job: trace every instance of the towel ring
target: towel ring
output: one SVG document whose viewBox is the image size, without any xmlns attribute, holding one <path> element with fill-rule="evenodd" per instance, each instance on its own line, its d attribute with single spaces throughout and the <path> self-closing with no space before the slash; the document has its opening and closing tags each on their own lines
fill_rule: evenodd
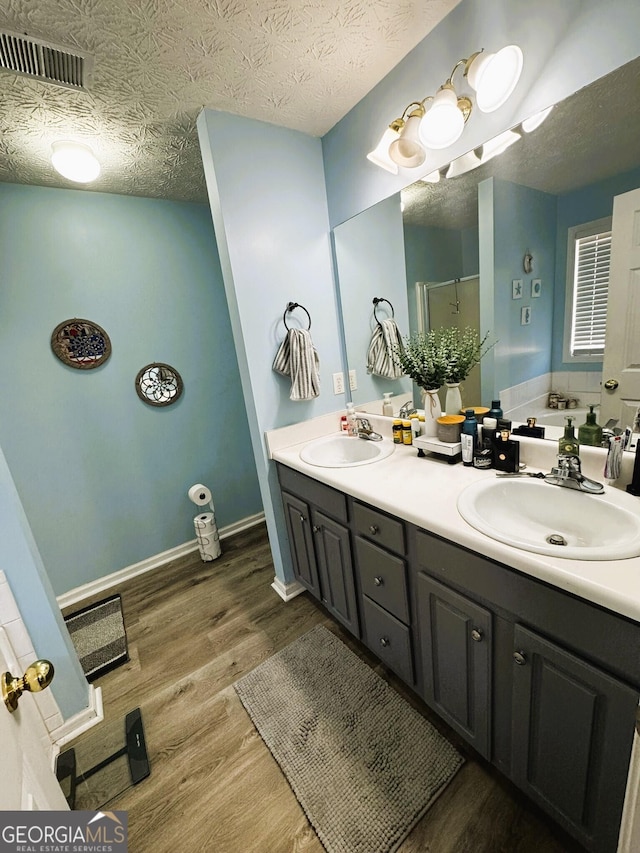
<svg viewBox="0 0 640 853">
<path fill-rule="evenodd" d="M 395 315 L 393 305 L 388 299 L 375 297 L 373 298 L 374 312 L 374 317 L 377 323 L 381 325 L 376 313 L 376 308 L 380 302 L 385 302 L 391 307 L 392 319 Z"/>
<path fill-rule="evenodd" d="M 308 320 L 308 325 L 307 330 L 309 330 L 311 326 L 311 320 L 310 315 L 306 308 L 299 303 L 289 302 L 287 306 L 283 315 L 283 321 L 286 329 L 289 330 L 289 327 L 286 322 L 286 318 L 287 314 L 297 308 L 301 308 L 307 316 Z"/>
</svg>

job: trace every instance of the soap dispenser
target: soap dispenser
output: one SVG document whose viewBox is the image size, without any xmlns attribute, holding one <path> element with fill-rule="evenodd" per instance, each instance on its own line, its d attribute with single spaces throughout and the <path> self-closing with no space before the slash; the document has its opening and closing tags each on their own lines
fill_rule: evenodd
<svg viewBox="0 0 640 853">
<path fill-rule="evenodd" d="M 579 455 L 579 444 L 574 431 L 573 422 L 573 418 L 569 416 L 565 418 L 566 424 L 564 431 L 564 435 L 559 439 L 558 446 L 558 451 L 559 455 Z"/>
<path fill-rule="evenodd" d="M 589 405 L 590 412 L 586 414 L 586 422 L 578 428 L 578 440 L 580 445 L 597 446 L 602 446 L 603 434 L 602 427 L 596 421 L 596 416 L 594 412 L 595 405 Z"/>
<path fill-rule="evenodd" d="M 384 416 L 393 417 L 393 405 L 391 401 L 392 393 L 394 392 L 383 392 L 383 398 L 382 413 Z"/>
</svg>

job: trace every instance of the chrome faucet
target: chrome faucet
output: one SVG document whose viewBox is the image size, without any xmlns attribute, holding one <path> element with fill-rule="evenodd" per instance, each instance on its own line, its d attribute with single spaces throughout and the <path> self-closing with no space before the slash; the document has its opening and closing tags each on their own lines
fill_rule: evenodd
<svg viewBox="0 0 640 853">
<path fill-rule="evenodd" d="M 417 410 L 414 406 L 413 401 L 409 400 L 401 407 L 398 414 L 398 418 L 403 419 L 407 419 L 413 414 L 417 413 Z"/>
<path fill-rule="evenodd" d="M 372 441 L 379 441 L 383 439 L 382 435 L 374 431 L 373 430 L 368 419 L 358 415 L 356 419 L 358 431 L 357 434 L 359 438 Z"/>
<path fill-rule="evenodd" d="M 604 488 L 602 484 L 596 481 L 590 479 L 583 475 L 581 471 L 581 462 L 579 456 L 572 454 L 559 454 L 557 464 L 544 478 L 546 482 L 551 484 L 574 489 L 593 494 L 600 494 L 604 492 Z"/>
</svg>

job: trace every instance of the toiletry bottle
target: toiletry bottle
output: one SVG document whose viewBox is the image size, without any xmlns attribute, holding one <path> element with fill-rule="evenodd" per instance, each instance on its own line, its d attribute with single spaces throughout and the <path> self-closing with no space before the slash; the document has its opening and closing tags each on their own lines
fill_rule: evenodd
<svg viewBox="0 0 640 853">
<path fill-rule="evenodd" d="M 402 421 L 398 419 L 394 419 L 392 427 L 393 444 L 403 444 Z"/>
<path fill-rule="evenodd" d="M 461 434 L 460 438 L 461 442 L 462 461 L 465 466 L 469 466 L 473 465 L 473 455 L 477 445 L 478 426 L 476 417 L 473 409 L 467 409 L 464 420 L 461 426 Z"/>
<path fill-rule="evenodd" d="M 572 424 L 573 418 L 569 416 L 565 418 L 566 424 L 564 431 L 564 435 L 559 439 L 558 446 L 558 453 L 561 455 L 571 454 L 575 455 L 579 455 L 579 444 L 574 432 L 574 428 Z"/>
<path fill-rule="evenodd" d="M 594 405 L 589 406 L 590 411 L 586 416 L 586 423 L 582 424 L 578 429 L 578 441 L 580 445 L 601 446 L 603 437 L 602 427 L 596 423 L 596 416 L 594 412 Z"/>
<path fill-rule="evenodd" d="M 402 420 L 402 443 L 406 445 L 412 445 L 412 435 L 411 424 L 410 420 Z"/>
<path fill-rule="evenodd" d="M 340 428 L 342 433 L 348 433 L 348 423 L 346 415 L 342 415 L 340 421 Z"/>
<path fill-rule="evenodd" d="M 485 417 L 491 418 L 495 418 L 497 422 L 497 420 L 503 418 L 503 411 L 500 404 L 500 400 L 499 399 L 495 400 L 492 400 L 491 407 L 489 411 Z"/>
<path fill-rule="evenodd" d="M 383 392 L 383 398 L 382 415 L 392 417 L 393 415 L 393 406 L 391 400 L 392 392 Z"/>
<path fill-rule="evenodd" d="M 412 436 L 413 440 L 421 435 L 421 425 L 419 417 L 417 413 L 410 416 L 410 420 Z"/>
<path fill-rule="evenodd" d="M 348 424 L 348 434 L 351 436 L 356 436 L 358 433 L 357 420 L 355 411 L 353 403 L 347 403 L 347 411 L 346 415 Z"/>
<path fill-rule="evenodd" d="M 510 434 L 508 430 L 501 430 L 498 438 L 495 443 L 494 467 L 498 470 L 507 473 L 517 473 L 519 469 L 519 442 L 510 439 Z"/>
</svg>

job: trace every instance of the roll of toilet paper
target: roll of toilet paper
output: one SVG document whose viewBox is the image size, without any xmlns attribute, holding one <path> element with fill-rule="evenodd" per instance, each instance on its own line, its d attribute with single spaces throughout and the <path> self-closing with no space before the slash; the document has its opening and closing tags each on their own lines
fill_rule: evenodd
<svg viewBox="0 0 640 853">
<path fill-rule="evenodd" d="M 202 561 L 212 561 L 221 555 L 221 549 L 219 536 L 214 513 L 210 512 L 200 514 L 194 518 L 194 522 L 195 530 Z"/>
<path fill-rule="evenodd" d="M 195 504 L 199 506 L 205 505 L 211 502 L 212 498 L 212 492 L 204 485 L 199 483 L 194 485 L 189 489 L 188 494 L 189 499 Z"/>
</svg>

